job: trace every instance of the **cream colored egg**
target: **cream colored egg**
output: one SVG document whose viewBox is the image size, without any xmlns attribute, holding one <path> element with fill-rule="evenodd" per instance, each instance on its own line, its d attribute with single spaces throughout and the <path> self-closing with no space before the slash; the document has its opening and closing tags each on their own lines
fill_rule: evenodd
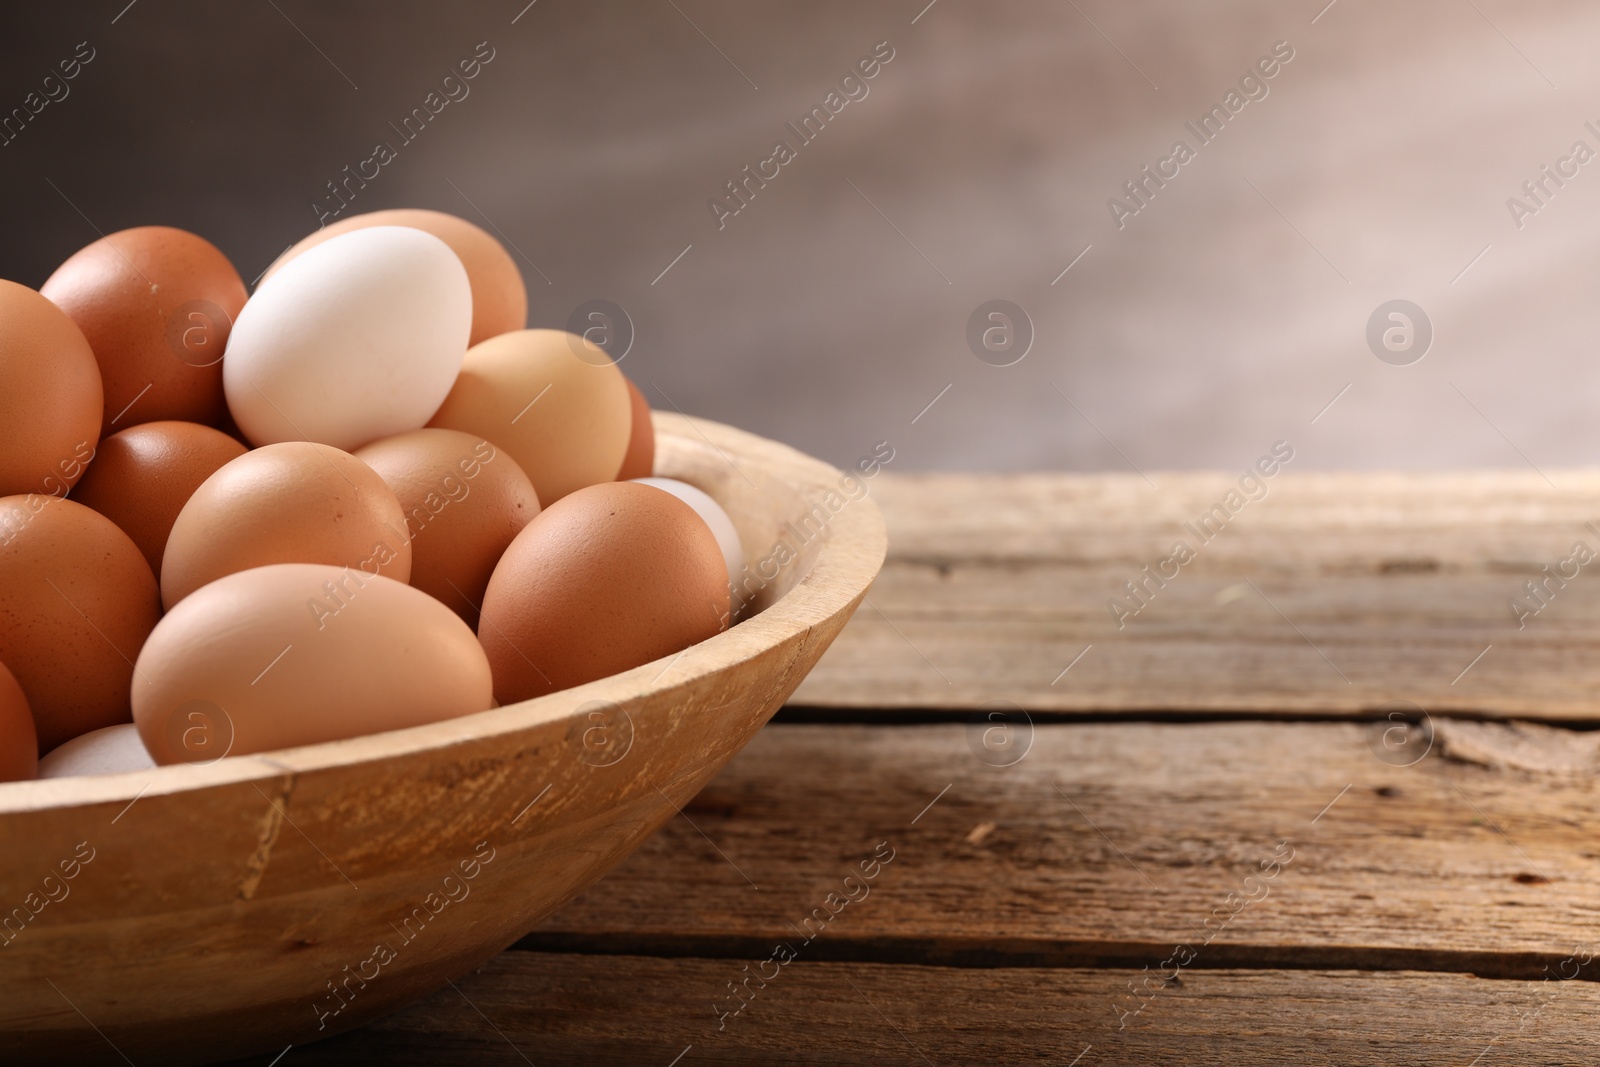
<svg viewBox="0 0 1600 1067">
<path fill-rule="evenodd" d="M 563 330 L 522 330 L 494 337 L 468 350 L 457 381 L 428 425 L 467 432 L 488 440 L 509 454 L 530 478 L 543 507 L 576 490 L 614 479 L 627 452 L 632 430 L 632 405 L 625 377 L 598 346 Z"/>
</svg>

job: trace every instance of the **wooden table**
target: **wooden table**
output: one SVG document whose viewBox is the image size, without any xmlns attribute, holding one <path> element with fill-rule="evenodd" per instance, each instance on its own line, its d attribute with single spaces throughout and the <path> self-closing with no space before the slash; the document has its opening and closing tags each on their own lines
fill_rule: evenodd
<svg viewBox="0 0 1600 1067">
<path fill-rule="evenodd" d="M 1600 474 L 1332 475 L 1285 472 L 1159 587 L 1121 628 L 1106 601 L 1161 560 L 1235 480 L 1227 474 L 881 478 L 873 487 L 891 528 L 891 557 L 868 602 L 785 711 L 685 811 L 609 877 L 480 971 L 365 1031 L 288 1052 L 282 1064 L 859 1063 L 1509 1064 L 1592 1062 L 1600 1020 L 1600 848 L 1593 839 L 1600 735 L 1572 728 L 1600 719 L 1600 578 L 1571 560 L 1578 541 L 1599 556 Z"/>
</svg>

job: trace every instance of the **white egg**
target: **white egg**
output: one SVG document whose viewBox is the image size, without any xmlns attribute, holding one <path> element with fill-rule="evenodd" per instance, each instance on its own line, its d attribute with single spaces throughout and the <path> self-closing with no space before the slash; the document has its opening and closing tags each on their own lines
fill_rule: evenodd
<svg viewBox="0 0 1600 1067">
<path fill-rule="evenodd" d="M 736 528 L 724 509 L 708 494 L 693 485 L 674 479 L 658 477 L 632 479 L 639 483 L 653 486 L 672 494 L 690 506 L 706 523 L 715 537 L 724 557 L 731 582 L 737 580 L 744 568 L 744 556 Z"/>
<path fill-rule="evenodd" d="M 245 305 L 232 328 L 222 366 L 227 403 L 240 429 L 254 446 L 306 439 L 350 451 L 372 441 L 423 427 L 442 404 L 462 367 L 473 317 L 470 287 L 464 266 L 443 240 L 409 227 L 372 227 L 337 236 L 300 254 L 267 279 Z"/>
<path fill-rule="evenodd" d="M 155 768 L 155 764 L 132 723 L 101 728 L 74 738 L 62 744 L 40 759 L 37 773 L 40 779 L 85 775 L 100 775 Z"/>
</svg>

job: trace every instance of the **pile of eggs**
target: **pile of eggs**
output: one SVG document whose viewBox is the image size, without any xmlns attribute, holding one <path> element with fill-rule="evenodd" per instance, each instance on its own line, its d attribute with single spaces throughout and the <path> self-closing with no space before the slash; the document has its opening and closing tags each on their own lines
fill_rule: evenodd
<svg viewBox="0 0 1600 1067">
<path fill-rule="evenodd" d="M 401 210 L 354 216 L 312 234 L 282 254 L 250 296 L 233 265 L 208 241 L 179 229 L 146 226 L 105 236 L 67 259 L 38 291 L 0 279 L 0 781 L 126 770 L 324 742 L 471 714 L 585 683 L 680 651 L 729 625 L 731 577 L 742 568 L 738 538 L 726 513 L 703 491 L 653 474 L 655 443 L 647 401 L 599 346 L 562 330 L 526 329 L 526 290 L 516 264 L 496 239 L 467 221 L 431 211 Z"/>
</svg>

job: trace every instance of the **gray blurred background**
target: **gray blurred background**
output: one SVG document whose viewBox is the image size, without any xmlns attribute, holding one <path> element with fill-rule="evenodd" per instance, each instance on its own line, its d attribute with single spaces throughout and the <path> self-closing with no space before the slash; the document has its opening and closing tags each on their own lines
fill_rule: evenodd
<svg viewBox="0 0 1600 1067">
<path fill-rule="evenodd" d="M 1600 263 L 1600 160 L 1580 168 L 1518 224 L 1506 202 L 1583 140 L 1600 151 L 1599 7 L 1578 2 L 1302 0 L 737 3 L 712 0 L 365 5 L 256 0 L 227 3 L 111 2 L 9 7 L 0 20 L 0 115 L 10 113 L 86 40 L 96 57 L 0 151 L 0 275 L 37 287 L 61 259 L 104 232 L 156 222 L 191 229 L 223 248 L 248 282 L 312 227 L 328 181 L 365 158 L 482 41 L 495 57 L 355 198 L 349 212 L 417 205 L 456 213 L 504 234 L 528 279 L 531 325 L 560 326 L 585 300 L 607 298 L 628 310 L 638 338 L 623 364 L 656 406 L 712 416 L 847 464 L 885 438 L 897 449 L 893 469 L 1244 468 L 1279 438 L 1294 443 L 1298 467 L 1567 466 L 1600 462 L 1592 284 Z M 721 230 L 706 203 L 774 144 L 881 40 L 895 58 Z M 1295 57 L 1120 230 L 1106 202 L 1170 149 L 1279 40 Z M 1036 336 L 1022 361 L 1000 368 L 977 358 L 965 335 L 975 307 L 998 297 L 1024 309 Z M 1377 359 L 1365 336 L 1374 308 L 1399 297 L 1424 309 L 1435 337 L 1421 360 L 1401 367 Z"/>
</svg>

